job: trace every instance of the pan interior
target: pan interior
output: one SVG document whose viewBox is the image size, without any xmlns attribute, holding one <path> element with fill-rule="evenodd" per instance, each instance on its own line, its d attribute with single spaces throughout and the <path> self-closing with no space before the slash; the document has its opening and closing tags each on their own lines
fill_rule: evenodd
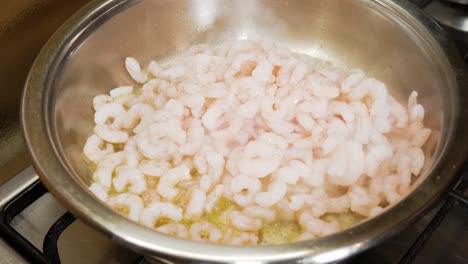
<svg viewBox="0 0 468 264">
<path fill-rule="evenodd" d="M 424 150 L 428 158 L 420 178 L 420 182 L 430 173 L 432 166 L 441 155 L 447 139 L 444 121 L 453 114 L 452 106 L 453 98 L 452 92 L 453 81 L 447 72 L 445 59 L 437 46 L 426 38 L 426 32 L 409 21 L 403 21 L 390 10 L 373 1 L 347 0 L 246 1 L 188 0 L 174 1 L 162 0 L 158 1 L 140 1 L 109 18 L 97 20 L 100 24 L 87 28 L 69 51 L 50 92 L 52 140 L 74 179 L 85 188 L 91 184 L 92 168 L 86 160 L 82 150 L 87 137 L 93 133 L 93 115 L 92 100 L 95 95 L 107 93 L 110 89 L 133 82 L 124 67 L 124 60 L 126 56 L 136 57 L 144 66 L 152 59 L 163 59 L 198 43 L 216 44 L 224 41 L 242 39 L 261 39 L 270 40 L 296 52 L 329 61 L 333 64 L 348 69 L 360 68 L 369 75 L 384 82 L 392 95 L 401 100 L 406 100 L 413 89 L 419 93 L 419 100 L 426 110 L 425 125 L 432 129 L 433 133 Z"/>
</svg>

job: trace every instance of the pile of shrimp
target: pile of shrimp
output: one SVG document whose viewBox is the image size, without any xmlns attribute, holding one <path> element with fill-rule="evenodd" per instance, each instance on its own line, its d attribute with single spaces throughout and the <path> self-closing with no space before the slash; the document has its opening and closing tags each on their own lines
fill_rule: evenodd
<svg viewBox="0 0 468 264">
<path fill-rule="evenodd" d="M 392 97 L 383 83 L 367 76 L 360 70 L 346 71 L 324 63 L 312 63 L 293 54 L 287 49 L 269 42 L 244 40 L 225 43 L 217 46 L 197 45 L 166 61 L 151 61 L 144 69 L 135 58 L 126 57 L 125 66 L 133 80 L 131 84 L 113 89 L 109 95 L 98 95 L 93 100 L 95 128 L 84 147 L 84 154 L 95 166 L 91 191 L 105 203 L 130 219 L 163 233 L 192 240 L 235 245 L 251 245 L 297 241 L 325 236 L 345 228 L 336 215 L 351 214 L 362 219 L 374 216 L 407 193 L 414 179 L 422 170 L 426 158 L 421 148 L 431 134 L 431 130 L 423 126 L 424 109 L 417 101 L 417 93 L 412 91 L 406 107 Z M 296 231 L 277 241 L 267 239 L 268 227 L 281 227 L 283 223 Z"/>
</svg>

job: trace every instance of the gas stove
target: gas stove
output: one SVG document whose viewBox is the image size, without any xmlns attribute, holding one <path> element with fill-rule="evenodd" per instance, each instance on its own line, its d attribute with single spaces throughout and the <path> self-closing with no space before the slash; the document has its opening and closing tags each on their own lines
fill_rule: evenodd
<svg viewBox="0 0 468 264">
<path fill-rule="evenodd" d="M 0 11 L 0 59 L 0 82 L 7 85 L 0 92 L 0 219 L 0 264 L 19 263 L 146 263 L 143 257 L 128 249 L 122 247 L 77 219 L 59 204 L 40 182 L 30 162 L 22 137 L 19 125 L 19 108 L 22 86 L 32 62 L 40 48 L 57 27 L 76 10 L 89 0 L 67 1 L 66 5 L 58 0 L 26 1 L 17 1 L 9 0 Z M 413 223 L 412 226 L 375 247 L 348 260 L 343 263 L 425 263 L 468 263 L 468 224 L 468 162 L 456 182 L 441 202 L 435 206 L 422 218 Z M 468 0 L 411 0 L 444 27 L 464 58 L 468 60 Z"/>
</svg>

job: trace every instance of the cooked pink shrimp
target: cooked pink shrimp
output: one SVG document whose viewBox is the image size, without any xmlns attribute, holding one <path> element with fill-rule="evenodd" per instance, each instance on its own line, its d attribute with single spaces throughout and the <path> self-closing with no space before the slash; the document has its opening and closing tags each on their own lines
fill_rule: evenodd
<svg viewBox="0 0 468 264">
<path fill-rule="evenodd" d="M 306 211 L 306 212 L 301 213 L 299 217 L 299 222 L 302 227 L 308 232 L 312 233 L 314 235 L 324 236 L 338 231 L 340 227 L 338 223 L 336 222 L 326 222 L 320 219 L 313 216 L 313 215 Z"/>
<path fill-rule="evenodd" d="M 250 177 L 240 175 L 233 178 L 231 183 L 229 187 L 233 195 L 233 200 L 239 205 L 244 207 L 252 203 L 256 194 L 261 190 L 261 183 L 258 179 Z"/>
<path fill-rule="evenodd" d="M 143 210 L 143 202 L 141 198 L 134 194 L 125 193 L 110 197 L 109 197 L 106 202 L 109 206 L 115 209 L 123 208 L 127 210 L 128 212 L 127 218 L 128 216 L 128 218 L 134 221 L 138 221 L 140 214 Z"/>
<path fill-rule="evenodd" d="M 261 229 L 262 225 L 262 221 L 256 218 L 250 217 L 245 214 L 242 213 L 237 211 L 232 211 L 230 212 L 229 212 L 227 217 L 230 224 L 236 228 L 237 230 L 249 232 L 253 231 L 257 231 Z"/>
<path fill-rule="evenodd" d="M 177 222 L 182 219 L 182 209 L 175 206 L 174 204 L 165 202 L 154 202 L 142 210 L 139 220 L 142 224 L 149 227 L 154 228 L 157 221 L 163 218 L 168 218 L 172 220 Z"/>
<path fill-rule="evenodd" d="M 127 70 L 130 75 L 136 82 L 141 83 L 145 83 L 147 80 L 147 75 L 143 72 L 139 63 L 137 60 L 131 57 L 127 57 L 125 60 L 125 65 Z"/>
<path fill-rule="evenodd" d="M 184 225 L 177 223 L 170 223 L 161 226 L 155 229 L 158 231 L 165 234 L 182 238 L 188 238 L 188 235 L 189 233 L 187 229 Z"/>
<path fill-rule="evenodd" d="M 160 180 L 157 188 L 157 192 L 162 196 L 170 200 L 176 196 L 179 190 L 174 186 L 179 182 L 185 180 L 189 180 L 191 177 L 189 169 L 186 166 L 182 165 L 181 166 L 168 170 L 167 173 L 162 176 Z"/>
<path fill-rule="evenodd" d="M 430 140 L 431 130 L 424 126 L 425 109 L 417 100 L 417 92 L 411 92 L 406 106 L 390 94 L 384 83 L 368 76 L 361 70 L 346 71 L 332 66 L 328 62 L 316 61 L 266 41 L 256 40 L 226 42 L 215 47 L 204 44 L 194 46 L 165 61 L 150 61 L 148 65 L 142 65 L 134 58 L 126 58 L 125 67 L 133 80 L 93 99 L 95 133 L 87 139 L 83 150 L 86 157 L 96 166 L 90 191 L 132 219 L 163 233 L 189 239 L 235 245 L 258 245 L 261 228 L 270 223 L 294 221 L 302 228 L 298 240 L 308 240 L 340 231 L 337 215 L 352 212 L 365 217 L 375 216 L 410 192 L 414 179 L 426 168 L 425 142 Z"/>
<path fill-rule="evenodd" d="M 235 233 L 231 231 L 232 232 L 228 233 L 223 240 L 223 244 L 224 243 L 232 245 L 245 245 L 243 246 L 250 245 L 257 245 L 259 239 L 258 236 L 252 233 L 246 232 L 237 232 Z"/>
<path fill-rule="evenodd" d="M 240 173 L 249 177 L 263 178 L 271 173 L 277 169 L 280 165 L 283 154 L 284 153 L 273 145 L 260 141 L 250 141 L 245 147 L 239 161 L 237 165 Z"/>
<path fill-rule="evenodd" d="M 112 176 L 113 172 L 116 167 L 124 162 L 125 158 L 125 154 L 121 151 L 122 152 L 118 152 L 110 154 L 106 156 L 101 160 L 98 163 L 97 168 L 95 172 L 95 178 L 94 180 L 101 184 L 103 186 L 107 188 L 111 188 Z"/>
<path fill-rule="evenodd" d="M 202 241 L 217 242 L 222 239 L 222 234 L 220 230 L 214 225 L 208 222 L 196 222 L 191 225 L 189 233 L 190 234 L 190 238 L 196 241 Z"/>
<path fill-rule="evenodd" d="M 146 104 L 139 103 L 134 105 L 129 109 L 129 110 L 123 120 L 123 127 L 127 129 L 131 129 L 135 127 L 141 120 L 144 116 L 148 116 L 152 114 L 155 110 L 150 106 Z"/>
<path fill-rule="evenodd" d="M 143 193 L 146 189 L 146 181 L 144 176 L 139 170 L 135 168 L 125 167 L 120 167 L 116 169 L 116 175 L 113 180 L 113 185 L 116 191 L 121 192 L 128 186 L 128 191 L 138 195 Z"/>
<path fill-rule="evenodd" d="M 202 190 L 197 188 L 193 190 L 192 191 L 190 201 L 189 201 L 185 211 L 185 216 L 189 219 L 195 219 L 199 217 L 200 217 L 204 210 L 206 199 L 206 193 Z"/>
<path fill-rule="evenodd" d="M 96 135 L 89 136 L 85 144 L 83 151 L 86 157 L 90 160 L 94 162 L 96 162 L 103 158 L 104 156 L 113 152 L 114 150 L 113 145 L 109 144 L 104 144 L 104 141 Z"/>
</svg>

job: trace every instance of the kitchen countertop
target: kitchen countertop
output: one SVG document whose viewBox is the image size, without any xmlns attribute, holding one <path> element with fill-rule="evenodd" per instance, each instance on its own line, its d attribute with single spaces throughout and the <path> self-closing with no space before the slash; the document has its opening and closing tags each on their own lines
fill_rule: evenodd
<svg viewBox="0 0 468 264">
<path fill-rule="evenodd" d="M 27 75 L 34 60 L 43 45 L 61 24 L 77 10 L 91 0 L 7 0 L 2 2 L 0 10 L 0 107 L 0 184 L 15 175 L 31 163 L 21 132 L 19 111 L 22 92 Z"/>
</svg>

